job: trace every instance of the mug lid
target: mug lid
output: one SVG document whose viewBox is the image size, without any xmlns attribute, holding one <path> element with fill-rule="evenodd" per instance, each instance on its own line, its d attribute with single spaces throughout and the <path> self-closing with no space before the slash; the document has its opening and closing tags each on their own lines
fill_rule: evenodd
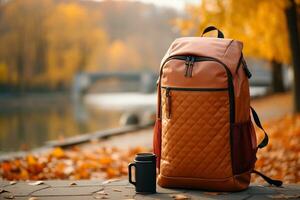
<svg viewBox="0 0 300 200">
<path fill-rule="evenodd" d="M 156 155 L 152 153 L 140 153 L 136 154 L 135 160 L 138 161 L 152 161 L 156 159 Z"/>
</svg>

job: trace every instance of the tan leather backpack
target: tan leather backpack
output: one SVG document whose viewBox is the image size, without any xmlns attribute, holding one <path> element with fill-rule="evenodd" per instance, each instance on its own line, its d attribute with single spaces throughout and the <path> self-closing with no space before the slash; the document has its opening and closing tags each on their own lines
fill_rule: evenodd
<svg viewBox="0 0 300 200">
<path fill-rule="evenodd" d="M 218 38 L 206 37 L 185 37 L 176 39 L 171 45 L 163 59 L 160 68 L 160 73 L 158 81 L 158 102 L 156 123 L 154 129 L 154 152 L 157 157 L 157 165 L 159 172 L 157 180 L 159 185 L 163 187 L 189 188 L 219 191 L 237 191 L 246 189 L 249 185 L 252 172 L 259 174 L 269 183 L 278 186 L 282 185 L 281 181 L 271 179 L 254 170 L 257 149 L 265 147 L 268 143 L 268 136 L 264 130 L 265 136 L 261 143 L 257 146 L 256 135 L 250 116 L 251 109 L 254 121 L 263 130 L 256 113 L 250 106 L 249 84 L 248 80 L 251 76 L 242 53 L 243 43 L 232 39 L 224 39 L 223 33 L 215 27 L 211 26 L 205 29 L 202 35 L 213 30 L 218 30 Z"/>
</svg>

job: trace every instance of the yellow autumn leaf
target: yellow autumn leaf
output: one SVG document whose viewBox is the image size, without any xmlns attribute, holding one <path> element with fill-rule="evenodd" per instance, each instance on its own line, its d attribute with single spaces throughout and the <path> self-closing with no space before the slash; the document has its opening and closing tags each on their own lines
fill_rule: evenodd
<svg viewBox="0 0 300 200">
<path fill-rule="evenodd" d="M 109 157 L 102 157 L 99 161 L 100 164 L 105 165 L 111 164 L 113 161 L 113 159 Z"/>
<path fill-rule="evenodd" d="M 62 158 L 66 155 L 65 154 L 64 150 L 58 147 L 54 149 L 51 153 L 52 156 L 56 158 Z"/>
<path fill-rule="evenodd" d="M 35 165 L 37 162 L 36 158 L 32 155 L 30 153 L 27 157 L 27 163 L 30 165 Z"/>
</svg>

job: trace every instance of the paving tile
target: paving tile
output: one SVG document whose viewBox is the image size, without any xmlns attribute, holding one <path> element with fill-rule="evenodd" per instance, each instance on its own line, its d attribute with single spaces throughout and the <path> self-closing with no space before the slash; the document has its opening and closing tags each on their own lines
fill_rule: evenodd
<svg viewBox="0 0 300 200">
<path fill-rule="evenodd" d="M 104 180 L 83 180 L 77 181 L 61 180 L 50 180 L 45 182 L 46 184 L 51 186 L 52 187 L 66 187 L 71 185 L 72 184 L 73 186 L 74 182 L 77 186 L 101 186 L 103 181 Z"/>
<path fill-rule="evenodd" d="M 11 192 L 12 193 L 6 192 L 0 194 L 0 199 L 4 199 L 5 196 L 14 195 L 16 200 L 28 200 L 30 196 L 33 196 L 43 200 L 58 200 L 62 199 L 67 200 L 87 199 L 87 200 L 99 198 L 104 196 L 108 199 L 143 199 L 147 200 L 162 199 L 174 199 L 170 195 L 183 194 L 193 199 L 208 200 L 217 200 L 222 199 L 227 200 L 249 200 L 274 199 L 274 197 L 279 197 L 278 195 L 282 194 L 284 200 L 284 197 L 300 196 L 300 185 L 288 185 L 278 188 L 279 187 L 261 186 L 253 185 L 248 189 L 241 192 L 229 193 L 216 195 L 205 193 L 205 191 L 197 190 L 176 189 L 162 188 L 157 185 L 157 193 L 153 194 L 136 194 L 134 185 L 129 184 L 127 180 L 117 180 L 101 185 L 104 181 L 100 180 L 94 180 L 68 181 L 54 180 L 52 181 L 45 181 L 43 185 L 32 186 L 25 182 L 19 182 L 14 185 L 9 185 L 2 187 L 2 188 Z M 10 184 L 9 182 L 1 181 L 2 185 Z M 108 195 L 96 193 L 98 191 L 102 191 Z M 76 183 L 76 185 L 69 185 L 72 183 Z"/>
<path fill-rule="evenodd" d="M 247 199 L 248 200 L 272 200 L 270 199 L 274 200 L 275 199 L 270 196 L 272 195 L 254 195 Z M 277 200 L 279 200 L 278 198 Z"/>
<path fill-rule="evenodd" d="M 269 197 L 273 199 L 295 199 L 299 200 L 300 198 L 300 194 L 278 194 L 274 195 L 266 195 Z"/>
<path fill-rule="evenodd" d="M 154 194 L 149 194 L 145 195 L 141 194 L 136 194 L 134 197 L 134 199 L 139 200 L 159 200 L 157 199 L 169 200 L 167 199 L 172 200 L 170 199 L 174 200 L 175 199 L 171 197 L 170 194 L 162 193 L 158 194 L 160 193 L 156 193 Z"/>
<path fill-rule="evenodd" d="M 67 187 L 51 187 L 35 192 L 30 195 L 35 196 L 77 196 L 88 195 L 92 195 L 92 193 L 102 190 L 102 187 L 100 186 L 71 186 Z"/>
<path fill-rule="evenodd" d="M 91 196 L 46 196 L 48 197 L 45 196 L 41 197 L 36 197 L 37 200 L 97 200 L 95 199 Z M 28 200 L 31 198 L 29 197 L 17 197 L 12 200 Z"/>
<path fill-rule="evenodd" d="M 250 195 L 246 193 L 240 193 L 242 192 L 235 193 L 217 194 L 211 193 L 206 193 L 202 191 L 196 191 L 192 190 L 194 191 L 187 191 L 187 195 L 188 193 L 192 198 L 193 199 L 204 199 L 211 200 L 209 199 L 218 200 L 240 200 L 248 198 Z"/>
<path fill-rule="evenodd" d="M 274 187 L 274 190 L 281 194 L 288 195 L 300 195 L 300 186 L 298 185 L 299 186 L 295 185 L 287 185 L 289 186 L 279 187 Z"/>
<path fill-rule="evenodd" d="M 248 190 L 249 190 L 249 188 L 247 189 L 242 191 L 229 193 L 227 193 L 231 195 L 226 196 L 226 198 L 224 196 L 224 200 L 225 199 L 232 199 L 227 197 L 232 197 L 233 200 L 238 199 L 245 199 L 250 198 L 252 194 L 250 194 Z M 250 187 L 252 187 L 251 185 Z"/>
<path fill-rule="evenodd" d="M 14 195 L 12 193 L 8 192 L 4 192 L 0 194 L 0 198 L 1 200 L 4 199 L 8 199 L 14 197 Z"/>
<path fill-rule="evenodd" d="M 49 181 L 45 181 L 45 184 L 50 186 L 53 187 L 63 187 L 70 186 L 71 183 L 76 181 L 62 180 L 47 180 Z"/>
<path fill-rule="evenodd" d="M 109 198 L 110 199 L 130 199 L 134 197 L 136 193 L 134 188 L 127 188 L 123 186 L 116 186 L 112 185 L 114 186 L 105 186 L 104 188 L 104 192 L 108 194 L 108 195 L 105 196 Z M 93 196 L 104 196 L 102 195 L 94 194 Z"/>
<path fill-rule="evenodd" d="M 103 180 L 83 180 L 79 181 L 72 181 L 75 182 L 77 185 L 82 186 L 101 186 L 103 182 Z"/>
<path fill-rule="evenodd" d="M 16 197 L 12 200 L 27 200 L 31 197 L 25 196 L 27 197 Z M 6 198 L 5 200 L 7 200 Z"/>
<path fill-rule="evenodd" d="M 295 190 L 285 190 L 287 191 L 282 191 L 278 192 L 279 194 L 290 195 L 296 195 L 300 196 L 300 191 L 298 190 L 299 191 Z"/>
<path fill-rule="evenodd" d="M 193 200 L 214 200 L 218 199 L 216 200 L 221 199 L 214 196 L 210 197 L 209 196 L 205 196 L 201 195 L 202 196 L 189 195 L 190 199 Z"/>
<path fill-rule="evenodd" d="M 3 180 L 1 180 L 0 183 L 0 187 L 5 187 L 3 186 L 9 185 L 9 181 Z"/>
<path fill-rule="evenodd" d="M 20 182 L 15 183 L 17 184 L 12 185 L 8 185 L 4 187 L 3 188 L 8 191 L 12 193 L 15 196 L 27 196 L 33 192 L 36 191 L 47 188 L 49 186 L 45 184 L 37 185 L 34 186 L 30 185 L 26 182 L 22 182 L 24 181 Z"/>
<path fill-rule="evenodd" d="M 246 190 L 248 194 L 257 194 L 255 195 L 262 194 L 274 194 L 278 193 L 273 187 L 263 186 L 264 187 L 260 186 L 251 186 Z"/>
<path fill-rule="evenodd" d="M 167 188 L 163 188 L 159 186 L 158 185 L 156 189 L 157 193 L 163 193 L 167 194 L 176 193 L 182 193 L 186 191 L 185 189 L 179 189 Z"/>
<path fill-rule="evenodd" d="M 107 181 L 103 181 L 102 184 L 106 186 L 112 186 L 110 185 L 121 186 L 130 186 L 128 185 L 134 186 L 127 181 L 129 180 L 109 180 Z"/>
<path fill-rule="evenodd" d="M 283 185 L 284 187 L 283 188 L 291 189 L 296 190 L 298 190 L 299 192 L 300 188 L 300 184 L 291 184 L 287 185 Z"/>
</svg>

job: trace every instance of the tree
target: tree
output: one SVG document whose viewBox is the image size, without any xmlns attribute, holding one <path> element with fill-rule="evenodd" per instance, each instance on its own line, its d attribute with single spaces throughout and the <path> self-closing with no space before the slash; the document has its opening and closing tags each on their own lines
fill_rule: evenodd
<svg viewBox="0 0 300 200">
<path fill-rule="evenodd" d="M 180 21 L 177 24 L 186 32 L 193 32 L 199 36 L 204 27 L 214 24 L 222 29 L 228 37 L 231 37 L 240 40 L 244 42 L 244 53 L 249 56 L 256 57 L 269 60 L 272 65 L 273 79 L 274 77 L 273 85 L 274 91 L 282 91 L 283 86 L 282 69 L 282 63 L 291 64 L 291 53 L 293 54 L 293 58 L 300 54 L 294 54 L 295 50 L 290 48 L 289 41 L 290 32 L 287 26 L 285 10 L 289 7 L 289 0 L 273 0 L 272 2 L 268 0 L 252 1 L 254 0 L 245 0 L 241 1 L 235 0 L 203 0 L 200 6 L 190 7 L 188 13 L 191 13 L 188 19 Z M 295 80 L 300 80 L 300 74 L 295 70 Z M 300 89 L 295 83 L 295 91 Z M 294 22 L 293 27 L 297 29 L 295 25 L 298 22 Z M 300 101 L 295 101 L 296 104 L 300 104 Z"/>
<path fill-rule="evenodd" d="M 294 111 L 300 113 L 300 56 L 299 58 L 300 52 L 300 48 L 299 29 L 298 24 L 296 3 L 294 0 L 290 0 L 288 6 L 285 11 L 287 23 L 288 28 L 289 32 L 290 45 L 292 53 L 292 57 L 294 76 Z"/>
<path fill-rule="evenodd" d="M 46 42 L 45 37 L 45 30 L 43 24 L 43 20 L 47 17 L 48 11 L 52 6 L 52 1 L 48 0 L 40 0 L 42 1 L 30 0 L 25 1 L 19 0 L 8 1 L 2 5 L 3 14 L 1 12 L 0 21 L 1 26 L 0 33 L 0 39 L 1 43 L 0 52 L 0 57 L 1 61 L 6 67 L 8 71 L 10 71 L 8 79 L 11 84 L 16 84 L 20 93 L 23 95 L 27 87 L 34 84 L 34 80 L 42 76 L 43 69 L 45 66 Z"/>
<path fill-rule="evenodd" d="M 95 68 L 96 66 L 90 63 L 94 58 L 95 56 L 100 57 L 104 54 L 99 50 L 103 49 L 106 44 L 107 37 L 105 32 L 100 27 L 96 26 L 94 21 L 89 18 L 87 11 L 85 8 L 76 3 L 62 3 L 57 5 L 45 22 L 48 31 L 46 35 L 48 43 L 47 66 L 47 78 L 52 88 L 61 87 L 68 88 L 73 78 L 74 73 Z"/>
<path fill-rule="evenodd" d="M 68 89 L 71 84 L 74 74 L 84 71 L 110 71 L 114 70 L 131 71 L 156 70 L 162 55 L 171 41 L 179 35 L 173 31 L 173 25 L 169 22 L 179 14 L 171 9 L 157 7 L 139 2 L 115 1 L 89 1 L 67 0 L 63 1 L 53 0 L 0 0 L 0 92 L 3 92 L 2 88 L 8 89 L 16 88 L 23 93 L 38 89 L 45 90 Z M 159 43 L 152 41 L 160 41 Z"/>
<path fill-rule="evenodd" d="M 135 49 L 125 44 L 121 41 L 114 41 L 109 48 L 107 53 L 107 57 L 108 61 L 107 62 L 107 66 L 109 66 L 110 70 L 122 71 L 126 69 L 138 69 L 141 65 L 142 64 L 140 55 L 135 50 Z M 126 62 L 123 61 L 127 60 L 126 61 Z"/>
</svg>

